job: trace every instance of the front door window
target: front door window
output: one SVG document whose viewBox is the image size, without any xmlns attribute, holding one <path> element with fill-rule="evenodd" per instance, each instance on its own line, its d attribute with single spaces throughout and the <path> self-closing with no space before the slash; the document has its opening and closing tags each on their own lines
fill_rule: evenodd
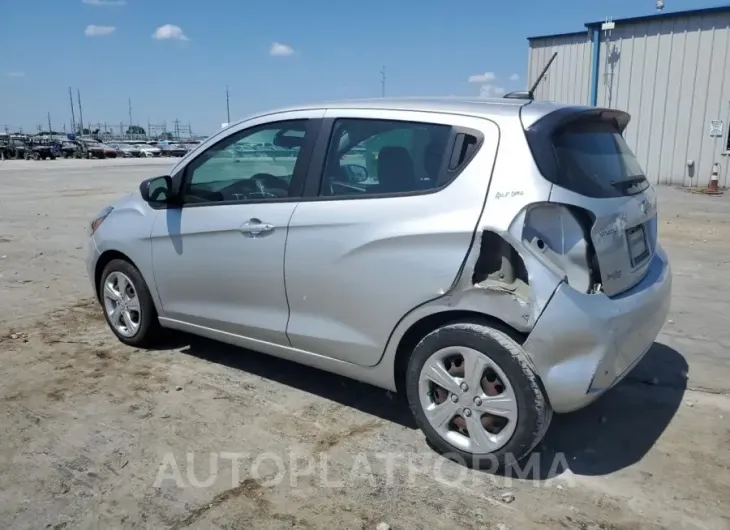
<svg viewBox="0 0 730 530">
<path fill-rule="evenodd" d="M 210 148 L 186 168 L 186 185 L 182 195 L 185 203 L 229 202 L 286 199 L 299 192 L 291 187 L 295 167 L 306 136 L 307 120 L 294 120 L 264 125 L 236 133 Z"/>
</svg>

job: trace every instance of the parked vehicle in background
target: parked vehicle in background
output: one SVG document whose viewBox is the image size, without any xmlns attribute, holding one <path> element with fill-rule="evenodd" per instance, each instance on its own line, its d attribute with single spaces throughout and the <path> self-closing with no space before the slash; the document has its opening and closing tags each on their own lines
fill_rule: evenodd
<svg viewBox="0 0 730 530">
<path fill-rule="evenodd" d="M 64 158 L 80 158 L 84 157 L 84 151 L 82 146 L 79 142 L 68 140 L 61 143 L 61 155 Z"/>
<path fill-rule="evenodd" d="M 100 143 L 100 146 L 103 152 L 103 157 L 106 158 L 116 158 L 119 154 L 118 150 L 115 148 L 103 143 Z"/>
<path fill-rule="evenodd" d="M 232 125 L 210 138 L 166 175 L 142 181 L 139 191 L 105 208 L 91 222 L 87 270 L 111 330 L 124 343 L 138 347 L 158 339 L 160 326 L 190 332 L 320 368 L 406 394 L 413 416 L 435 449 L 471 466 L 495 468 L 524 458 L 542 440 L 554 412 L 572 412 L 591 403 L 626 376 L 654 342 L 669 312 L 672 271 L 658 239 L 656 194 L 622 136 L 630 117 L 619 110 L 561 105 L 514 97 L 497 100 L 445 99 L 366 100 L 275 111 Z M 294 154 L 290 159 L 257 158 L 243 165 L 230 156 L 231 147 L 268 141 Z"/>
<path fill-rule="evenodd" d="M 0 160 L 12 158 L 9 156 L 10 137 L 6 134 L 0 134 Z"/>
<path fill-rule="evenodd" d="M 92 139 L 85 138 L 80 140 L 79 141 L 84 145 L 86 156 L 88 159 L 95 158 L 101 159 L 106 157 L 105 150 L 103 144 L 97 141 Z"/>
<path fill-rule="evenodd" d="M 174 157 L 181 157 L 187 154 L 188 150 L 184 146 L 172 143 L 168 144 L 161 143 L 157 145 L 161 151 L 161 156 Z"/>
<path fill-rule="evenodd" d="M 60 142 L 53 140 L 42 138 L 34 138 L 29 140 L 29 148 L 26 152 L 27 157 L 36 160 L 44 160 L 49 159 L 53 160 L 62 155 Z"/>
<path fill-rule="evenodd" d="M 121 156 L 128 158 L 133 157 L 140 157 L 142 154 L 140 149 L 137 145 L 131 144 L 116 144 L 116 146 L 121 152 Z"/>
<path fill-rule="evenodd" d="M 4 135 L 6 138 L 0 138 L 0 152 L 5 159 L 23 159 L 28 158 L 29 150 L 26 137 L 25 136 L 11 135 Z"/>
<path fill-rule="evenodd" d="M 139 147 L 141 152 L 141 156 L 146 157 L 157 157 L 161 156 L 161 152 L 160 148 L 152 145 L 146 144 L 139 144 L 138 148 Z"/>
<path fill-rule="evenodd" d="M 109 148 L 114 150 L 116 155 L 116 157 L 120 158 L 124 157 L 124 152 L 123 152 L 120 144 L 112 143 L 108 144 L 106 144 Z"/>
</svg>

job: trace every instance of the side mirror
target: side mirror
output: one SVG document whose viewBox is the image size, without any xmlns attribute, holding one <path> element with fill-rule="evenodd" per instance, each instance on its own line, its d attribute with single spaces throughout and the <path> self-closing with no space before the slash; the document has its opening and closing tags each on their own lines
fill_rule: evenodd
<svg viewBox="0 0 730 530">
<path fill-rule="evenodd" d="M 173 200 L 172 178 L 168 175 L 145 179 L 140 185 L 140 192 L 143 199 L 144 200 L 149 203 L 166 204 L 171 204 Z"/>
</svg>

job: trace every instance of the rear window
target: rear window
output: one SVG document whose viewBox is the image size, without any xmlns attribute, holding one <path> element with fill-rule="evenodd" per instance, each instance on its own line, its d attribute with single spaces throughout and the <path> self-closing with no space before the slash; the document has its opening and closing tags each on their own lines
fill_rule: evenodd
<svg viewBox="0 0 730 530">
<path fill-rule="evenodd" d="M 576 192 L 593 197 L 613 197 L 631 195 L 642 192 L 650 186 L 645 175 L 633 153 L 618 130 L 610 122 L 593 120 L 574 122 L 557 130 L 552 137 L 552 144 L 557 163 L 556 184 Z"/>
</svg>

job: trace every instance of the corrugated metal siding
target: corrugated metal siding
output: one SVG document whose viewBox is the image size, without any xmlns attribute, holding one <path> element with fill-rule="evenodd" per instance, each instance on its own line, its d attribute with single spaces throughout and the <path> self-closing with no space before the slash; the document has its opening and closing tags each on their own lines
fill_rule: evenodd
<svg viewBox="0 0 730 530">
<path fill-rule="evenodd" d="M 592 52 L 592 44 L 588 30 L 584 35 L 577 35 L 554 38 L 539 39 L 531 41 L 528 59 L 528 87 L 533 84 L 555 51 L 559 53 L 536 92 L 536 99 L 555 101 L 562 103 L 589 104 L 589 98 Z"/>
<path fill-rule="evenodd" d="M 707 185 L 714 161 L 721 164 L 721 185 L 727 184 L 729 157 L 722 156 L 729 126 L 730 110 L 728 93 L 730 89 L 730 14 L 722 13 L 703 16 L 657 20 L 616 27 L 609 36 L 602 32 L 598 94 L 598 105 L 625 110 L 632 115 L 632 120 L 624 135 L 652 182 L 680 185 Z M 724 120 L 724 137 L 709 137 L 711 120 Z M 689 179 L 687 160 L 695 160 L 694 178 Z"/>
</svg>

